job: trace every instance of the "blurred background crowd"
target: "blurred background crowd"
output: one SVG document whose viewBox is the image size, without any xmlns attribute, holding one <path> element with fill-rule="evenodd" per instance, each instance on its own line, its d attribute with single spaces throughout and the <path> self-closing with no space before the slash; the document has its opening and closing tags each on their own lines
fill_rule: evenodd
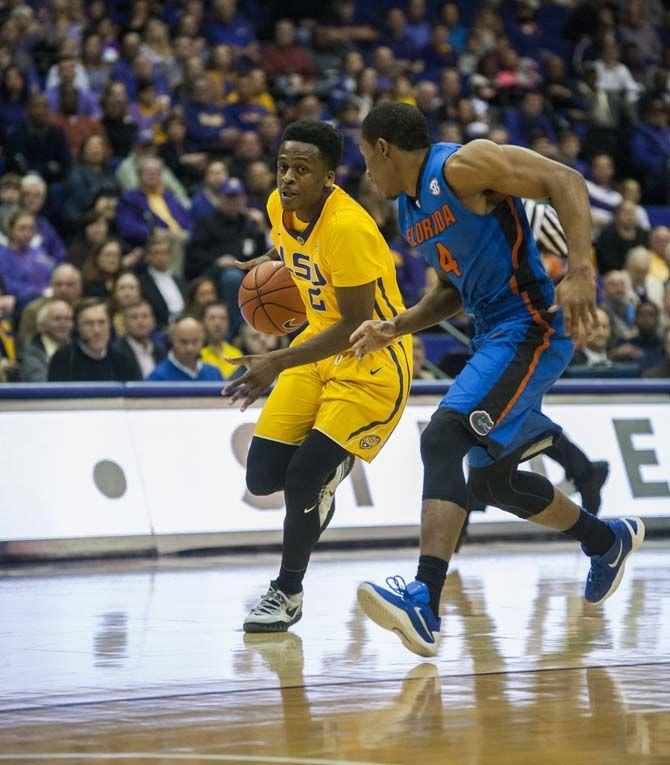
<svg viewBox="0 0 670 765">
<path fill-rule="evenodd" d="M 296 119 L 331 120 L 344 137 L 344 153 L 336 180 L 368 209 L 391 245 L 405 304 L 414 305 L 432 281 L 422 261 L 398 234 L 394 205 L 378 198 L 367 181 L 357 144 L 361 121 L 373 105 L 388 98 L 415 104 L 426 116 L 433 139 L 462 143 L 479 138 L 525 146 L 578 170 L 587 179 L 593 222 L 593 256 L 598 275 L 601 326 L 587 348 L 576 354 L 569 376 L 670 376 L 670 4 L 667 0 L 438 2 L 429 0 L 323 0 L 319 3 L 204 0 L 0 0 L 0 380 L 9 381 L 222 379 L 237 373 L 227 359 L 276 347 L 280 339 L 261 335 L 241 322 L 236 295 L 244 274 L 232 262 L 257 257 L 270 247 L 265 202 L 274 187 L 275 156 L 284 125 Z M 468 359 L 469 318 L 463 316 L 414 340 L 417 378 L 454 376 Z M 564 241 L 551 235 L 551 210 L 528 210 L 550 274 L 558 282 L 566 267 Z"/>
</svg>

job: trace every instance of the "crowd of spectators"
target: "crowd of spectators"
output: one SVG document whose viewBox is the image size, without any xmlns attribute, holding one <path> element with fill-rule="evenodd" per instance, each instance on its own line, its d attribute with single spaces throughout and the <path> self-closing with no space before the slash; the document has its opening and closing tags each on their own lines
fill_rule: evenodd
<svg viewBox="0 0 670 765">
<path fill-rule="evenodd" d="M 274 187 L 275 155 L 284 125 L 296 119 L 328 119 L 341 131 L 345 147 L 336 180 L 368 209 L 390 244 L 406 305 L 415 304 L 430 285 L 431 274 L 398 232 L 395 209 L 371 190 L 357 146 L 361 121 L 373 105 L 388 98 L 414 104 L 425 114 L 433 139 L 464 143 L 479 137 L 529 147 L 584 174 L 588 185 L 603 326 L 577 356 L 568 374 L 668 375 L 670 359 L 670 149 L 670 10 L 662 0 L 516 1 L 342 0 L 319 3 L 218 0 L 5 0 L 0 13 L 0 381 L 227 379 L 238 371 L 226 358 L 278 346 L 279 339 L 260 335 L 242 323 L 236 297 L 243 274 L 233 263 L 260 256 L 269 246 L 265 201 Z M 453 358 L 465 359 L 462 346 L 451 355 L 427 337 L 414 343 L 418 377 L 428 378 L 458 371 Z M 565 270 L 565 253 L 547 236 L 541 242 L 547 270 L 558 282 Z M 461 339 L 471 332 L 467 316 L 455 321 Z"/>
</svg>

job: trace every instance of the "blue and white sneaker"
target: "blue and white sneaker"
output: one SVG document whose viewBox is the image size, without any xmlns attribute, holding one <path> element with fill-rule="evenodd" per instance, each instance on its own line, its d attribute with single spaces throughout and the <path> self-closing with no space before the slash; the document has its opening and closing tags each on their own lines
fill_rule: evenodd
<svg viewBox="0 0 670 765">
<path fill-rule="evenodd" d="M 359 602 L 366 615 L 379 626 L 396 633 L 407 649 L 421 656 L 430 657 L 437 655 L 440 642 L 440 627 L 441 621 L 432 611 L 429 604 L 430 597 L 426 583 L 414 581 L 407 585 L 402 577 L 395 576 L 385 579 L 390 590 L 369 582 L 364 582 L 359 585 L 357 592 Z"/>
<path fill-rule="evenodd" d="M 626 561 L 641 545 L 645 536 L 645 526 L 639 518 L 624 518 L 607 522 L 615 535 L 615 544 L 604 554 L 591 556 L 591 566 L 587 579 L 585 589 L 585 599 L 592 604 L 600 604 L 614 593 L 618 587 L 623 576 Z"/>
</svg>

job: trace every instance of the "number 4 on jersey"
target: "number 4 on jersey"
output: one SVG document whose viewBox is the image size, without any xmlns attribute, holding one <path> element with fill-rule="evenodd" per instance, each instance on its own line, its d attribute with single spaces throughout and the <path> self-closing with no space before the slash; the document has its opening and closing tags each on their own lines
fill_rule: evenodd
<svg viewBox="0 0 670 765">
<path fill-rule="evenodd" d="M 441 243 L 437 243 L 436 245 L 438 253 L 440 266 L 446 272 L 454 272 L 456 276 L 461 276 L 461 271 L 457 261 L 453 256 L 449 249 Z"/>
</svg>

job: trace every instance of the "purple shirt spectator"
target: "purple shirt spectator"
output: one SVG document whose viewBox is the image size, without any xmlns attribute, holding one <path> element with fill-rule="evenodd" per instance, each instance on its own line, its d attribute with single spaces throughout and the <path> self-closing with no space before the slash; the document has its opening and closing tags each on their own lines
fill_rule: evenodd
<svg viewBox="0 0 670 765">
<path fill-rule="evenodd" d="M 424 259 L 411 248 L 401 236 L 397 236 L 390 242 L 389 247 L 395 262 L 398 284 L 406 307 L 410 307 L 418 303 L 426 287 L 426 275 L 427 267 Z"/>
<path fill-rule="evenodd" d="M 407 7 L 407 23 L 404 30 L 418 51 L 429 44 L 431 32 L 431 25 L 426 17 L 426 4 L 425 0 L 409 0 Z"/>
<path fill-rule="evenodd" d="M 203 190 L 197 192 L 192 201 L 190 212 L 191 219 L 195 222 L 199 219 L 211 214 L 217 210 L 217 208 L 211 200 L 206 195 Z"/>
<path fill-rule="evenodd" d="M 552 122 L 543 111 L 543 96 L 535 92 L 530 92 L 525 94 L 521 107 L 511 110 L 504 123 L 510 133 L 511 143 L 527 147 L 535 134 L 542 134 L 546 136 L 553 142 L 557 140 L 555 131 Z"/>
<path fill-rule="evenodd" d="M 78 97 L 77 110 L 77 114 L 81 116 L 87 116 L 97 118 L 101 118 L 101 110 L 97 100 L 93 93 L 77 88 Z M 49 105 L 50 112 L 55 113 L 59 111 L 60 105 L 60 85 L 46 90 L 46 95 Z"/>
<path fill-rule="evenodd" d="M 336 107 L 349 98 L 356 96 L 357 84 L 356 80 L 352 77 L 348 75 L 342 75 L 333 81 L 331 86 L 328 91 L 328 95 L 330 99 L 330 103 Z"/>
<path fill-rule="evenodd" d="M 207 25 L 207 40 L 212 45 L 224 44 L 244 48 L 256 41 L 254 33 L 251 27 L 245 19 L 241 15 L 237 15 L 228 20 L 219 18 L 209 22 Z"/>
<path fill-rule="evenodd" d="M 229 142 L 235 135 L 231 136 L 224 131 L 229 128 L 234 127 L 224 114 L 224 110 L 214 103 L 212 85 L 210 79 L 204 75 L 200 75 L 193 80 L 189 99 L 184 106 L 184 116 L 187 138 L 201 151 L 222 149 L 224 144 Z"/>
<path fill-rule="evenodd" d="M 41 244 L 39 248 L 52 260 L 52 265 L 56 265 L 63 262 L 67 254 L 67 251 L 61 238 L 48 220 L 42 216 L 36 216 L 36 228 L 37 234 L 41 239 Z"/>
<path fill-rule="evenodd" d="M 126 91 L 128 91 L 128 86 L 134 79 L 132 63 L 122 58 L 120 58 L 112 67 L 110 71 L 110 80 L 114 82 L 122 82 L 126 87 Z"/>
<path fill-rule="evenodd" d="M 110 74 L 110 80 L 124 85 L 129 100 L 133 102 L 137 100 L 138 96 L 138 84 L 149 79 L 155 84 L 158 94 L 163 95 L 169 95 L 171 92 L 166 80 L 160 71 L 156 68 L 147 65 L 146 77 L 138 75 L 134 66 L 124 61 L 119 61 L 112 70 Z"/>
<path fill-rule="evenodd" d="M 25 120 L 27 111 L 27 103 L 29 95 L 29 87 L 26 77 L 18 66 L 10 65 L 0 75 L 0 135 L 6 136 L 11 128 Z"/>
<path fill-rule="evenodd" d="M 157 132 L 161 130 L 161 125 L 164 115 L 155 112 L 143 115 L 137 103 L 132 103 L 128 105 L 128 113 L 131 123 L 136 126 L 136 131 L 149 131 L 153 133 Z"/>
<path fill-rule="evenodd" d="M 18 305 L 22 306 L 41 295 L 49 284 L 53 263 L 42 248 L 29 247 L 24 250 L 18 250 L 11 247 L 0 246 L 0 275 L 4 279 L 6 293 L 16 296 Z"/>
<path fill-rule="evenodd" d="M 345 180 L 351 177 L 356 178 L 360 177 L 365 171 L 365 164 L 358 145 L 360 138 L 360 122 L 358 118 L 359 111 L 354 102 L 346 106 L 341 115 L 341 118 L 337 125 L 338 130 L 342 136 L 343 140 L 343 149 L 340 167 L 346 169 L 346 176 L 342 179 Z"/>
<path fill-rule="evenodd" d="M 242 130 L 257 130 L 258 124 L 264 115 L 268 113 L 266 109 L 258 104 L 248 103 L 233 103 L 224 107 L 223 112 L 227 125 Z"/>
<path fill-rule="evenodd" d="M 234 127 L 224 115 L 224 110 L 212 103 L 198 103 L 193 100 L 184 104 L 184 114 L 187 138 L 200 150 L 206 150 L 212 148 L 220 147 L 223 139 L 223 132 L 226 127 Z"/>
<path fill-rule="evenodd" d="M 24 121 L 26 116 L 26 104 L 21 102 L 0 100 L 0 128 L 5 136 L 12 127 Z"/>
<path fill-rule="evenodd" d="M 670 160 L 670 126 L 657 126 L 650 124 L 644 123 L 639 125 L 634 129 L 631 141 L 631 149 L 632 159 L 641 169 L 655 174 L 668 171 Z"/>
<path fill-rule="evenodd" d="M 647 108 L 645 121 L 635 127 L 633 131 L 630 143 L 630 161 L 644 175 L 644 201 L 648 204 L 667 204 L 670 200 L 670 128 L 668 124 L 668 108 L 661 100 L 653 100 Z"/>
<path fill-rule="evenodd" d="M 64 261 L 67 253 L 66 249 L 60 236 L 46 217 L 42 215 L 47 196 L 47 186 L 45 182 L 40 176 L 33 174 L 28 174 L 21 180 L 21 208 L 33 214 L 35 222 L 35 234 L 30 242 L 33 247 L 42 248 L 46 255 L 50 257 L 54 266 Z M 6 243 L 0 235 L 0 245 Z"/>
<path fill-rule="evenodd" d="M 390 48 L 398 59 L 409 60 L 413 61 L 417 56 L 418 50 L 412 38 L 407 34 L 405 14 L 401 8 L 397 7 L 389 9 L 387 16 L 387 28 L 385 33 L 379 41 L 379 45 Z"/>
<path fill-rule="evenodd" d="M 139 246 L 145 244 L 150 235 L 155 228 L 168 229 L 168 224 L 163 220 L 152 210 L 146 193 L 139 189 L 134 189 L 124 193 L 119 201 L 116 212 L 116 223 L 119 234 L 130 244 Z M 164 190 L 163 195 L 170 214 L 182 229 L 191 229 L 191 220 L 188 212 L 169 191 Z"/>
<path fill-rule="evenodd" d="M 439 78 L 442 70 L 456 65 L 457 59 L 449 40 L 449 30 L 444 26 L 438 25 L 433 27 L 429 44 L 422 48 L 420 55 L 425 64 L 424 72 L 425 76 Z"/>
</svg>

